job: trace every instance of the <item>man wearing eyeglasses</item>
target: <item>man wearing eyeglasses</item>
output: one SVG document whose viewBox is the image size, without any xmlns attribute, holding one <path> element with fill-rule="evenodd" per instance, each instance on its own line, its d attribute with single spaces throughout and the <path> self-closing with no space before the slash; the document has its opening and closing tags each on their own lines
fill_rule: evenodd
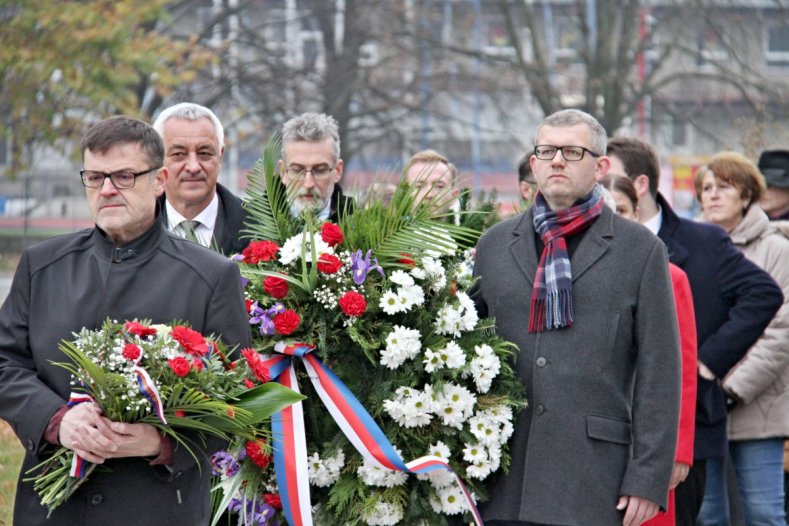
<svg viewBox="0 0 789 526">
<path fill-rule="evenodd" d="M 247 218 L 246 210 L 242 207 L 242 200 L 218 182 L 222 159 L 225 148 L 223 126 L 214 113 L 208 108 L 197 104 L 185 102 L 167 108 L 161 112 L 153 124 L 154 129 L 161 135 L 165 146 L 165 165 L 169 172 L 164 195 L 159 198 L 161 220 L 171 232 L 197 241 L 205 246 L 218 249 L 226 255 L 241 253 L 249 241 L 238 236 Z"/>
<path fill-rule="evenodd" d="M 490 499 L 482 513 L 489 526 L 561 525 L 566 526 L 637 526 L 665 508 L 676 442 L 679 407 L 680 365 L 677 323 L 665 247 L 641 225 L 620 218 L 605 204 L 597 181 L 607 172 L 606 132 L 594 117 L 578 110 L 564 110 L 548 117 L 539 125 L 530 164 L 539 189 L 532 206 L 525 213 L 492 226 L 478 242 L 474 275 L 480 278 L 473 295 L 481 316 L 495 318 L 499 335 L 519 346 L 516 366 L 530 405 L 519 413 L 512 438 L 510 471 L 489 484 Z"/>
<path fill-rule="evenodd" d="M 295 216 L 309 209 L 321 220 L 336 222 L 342 214 L 352 211 L 354 201 L 344 195 L 339 183 L 343 173 L 343 161 L 340 156 L 340 142 L 338 126 L 334 118 L 326 114 L 304 113 L 286 122 L 282 130 L 282 154 L 279 164 L 281 178 L 293 199 L 292 210 Z"/>
<path fill-rule="evenodd" d="M 150 319 L 154 324 L 182 320 L 201 333 L 221 335 L 228 346 L 252 344 L 237 264 L 203 247 L 168 233 L 156 217 L 156 199 L 163 191 L 169 171 L 162 166 L 164 151 L 160 136 L 147 123 L 120 115 L 92 125 L 82 142 L 83 168 L 81 178 L 96 227 L 49 239 L 24 250 L 6 300 L 0 311 L 0 418 L 9 422 L 27 451 L 19 478 L 26 478 L 26 471 L 42 462 L 53 446 L 64 445 L 88 461 L 108 468 L 95 470 L 67 501 L 53 511 L 49 520 L 30 482 L 19 482 L 15 499 L 14 524 L 37 525 L 99 524 L 104 525 L 208 525 L 210 518 L 210 464 L 197 436 L 191 447 L 201 460 L 199 466 L 187 449 L 175 445 L 148 424 L 128 424 L 108 421 L 94 402 L 67 407 L 71 389 L 69 372 L 53 363 L 65 361 L 58 345 L 83 328 L 98 329 L 107 318 L 115 320 Z"/>
</svg>

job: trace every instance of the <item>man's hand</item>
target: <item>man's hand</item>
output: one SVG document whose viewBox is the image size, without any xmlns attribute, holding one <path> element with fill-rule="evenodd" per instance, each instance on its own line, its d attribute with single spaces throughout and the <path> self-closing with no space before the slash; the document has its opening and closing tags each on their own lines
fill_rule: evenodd
<svg viewBox="0 0 789 526">
<path fill-rule="evenodd" d="M 659 505 L 649 500 L 634 496 L 628 496 L 622 495 L 619 499 L 616 510 L 626 510 L 623 520 L 623 526 L 638 526 L 656 515 L 659 510 Z"/>
<path fill-rule="evenodd" d="M 89 462 L 99 464 L 103 463 L 105 459 L 110 458 L 118 449 L 115 439 L 117 433 L 113 432 L 109 425 L 109 421 L 101 416 L 101 410 L 97 404 L 90 402 L 80 404 L 71 408 L 64 414 L 59 431 L 58 439 L 63 446 L 70 449 Z"/>
<path fill-rule="evenodd" d="M 689 465 L 677 462 L 675 462 L 673 466 L 670 483 L 670 487 L 671 489 L 675 488 L 678 484 L 684 481 L 688 475 L 690 467 Z"/>
<path fill-rule="evenodd" d="M 144 457 L 157 456 L 161 448 L 161 438 L 158 430 L 153 425 L 139 423 L 135 424 L 112 422 L 106 420 L 116 435 L 117 450 L 110 455 L 112 458 L 133 457 Z"/>
</svg>

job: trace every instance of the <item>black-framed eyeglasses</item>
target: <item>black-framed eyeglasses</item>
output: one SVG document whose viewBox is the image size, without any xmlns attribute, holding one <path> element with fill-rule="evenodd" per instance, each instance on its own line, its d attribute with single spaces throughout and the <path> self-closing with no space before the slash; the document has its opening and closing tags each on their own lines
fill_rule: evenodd
<svg viewBox="0 0 789 526">
<path fill-rule="evenodd" d="M 90 188 L 102 188 L 105 178 L 110 178 L 112 185 L 117 189 L 128 189 L 134 187 L 136 178 L 142 175 L 147 174 L 153 171 L 160 169 L 161 167 L 151 168 L 138 172 L 122 171 L 110 173 L 106 173 L 92 170 L 80 170 L 81 179 L 84 186 Z"/>
<path fill-rule="evenodd" d="M 307 173 L 311 173 L 314 180 L 326 180 L 334 171 L 337 166 L 322 165 L 307 168 L 301 167 L 290 167 L 286 169 L 286 173 L 290 178 L 301 179 L 306 177 Z"/>
<path fill-rule="evenodd" d="M 561 151 L 563 158 L 567 161 L 579 161 L 583 159 L 585 153 L 587 152 L 594 157 L 599 157 L 602 155 L 582 146 L 565 146 L 543 145 L 537 145 L 534 149 L 534 154 L 538 159 L 545 160 L 552 160 L 555 158 L 557 151 Z"/>
</svg>

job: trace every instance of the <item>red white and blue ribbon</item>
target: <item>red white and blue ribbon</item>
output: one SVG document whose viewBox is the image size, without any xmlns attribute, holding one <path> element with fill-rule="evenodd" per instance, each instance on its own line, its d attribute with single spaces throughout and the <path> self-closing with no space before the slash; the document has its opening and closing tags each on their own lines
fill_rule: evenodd
<svg viewBox="0 0 789 526">
<path fill-rule="evenodd" d="M 138 365 L 142 359 L 142 351 L 140 351 L 140 356 L 135 360 L 132 372 L 137 381 L 138 387 L 142 395 L 150 402 L 155 413 L 163 424 L 167 426 L 162 400 L 157 387 L 145 369 Z"/>
<path fill-rule="evenodd" d="M 424 456 L 407 463 L 399 455 L 374 420 L 357 399 L 336 375 L 318 358 L 310 353 L 316 346 L 303 343 L 286 344 L 280 341 L 274 349 L 280 354 L 265 361 L 272 378 L 287 387 L 299 392 L 295 371 L 292 363 L 294 358 L 300 358 L 318 394 L 332 416 L 348 439 L 365 459 L 381 468 L 409 473 L 425 473 L 438 469 L 444 469 L 453 473 L 466 498 L 468 507 L 471 511 L 478 526 L 484 524 L 470 494 L 460 478 L 443 458 L 432 456 Z M 272 433 L 281 445 L 274 448 L 274 459 L 277 481 L 284 512 L 290 526 L 312 526 L 307 464 L 306 439 L 304 431 L 302 401 L 286 408 L 272 417 Z"/>
<path fill-rule="evenodd" d="M 81 479 L 84 475 L 87 465 L 87 461 L 75 453 L 72 456 L 72 461 L 69 473 L 69 476 L 74 478 Z M 81 393 L 71 392 L 67 404 L 68 407 L 73 407 L 82 403 L 95 401 L 93 397 L 86 393 Z"/>
</svg>

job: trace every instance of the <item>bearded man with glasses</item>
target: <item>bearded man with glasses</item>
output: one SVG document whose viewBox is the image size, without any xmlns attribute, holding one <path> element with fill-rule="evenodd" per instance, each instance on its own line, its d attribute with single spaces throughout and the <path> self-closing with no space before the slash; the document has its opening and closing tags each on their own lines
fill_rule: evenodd
<svg viewBox="0 0 789 526">
<path fill-rule="evenodd" d="M 562 525 L 567 526 L 638 526 L 666 506 L 677 436 L 680 376 L 678 329 L 666 251 L 661 241 L 640 225 L 617 216 L 604 202 L 598 181 L 608 170 L 605 130 L 594 117 L 578 110 L 565 110 L 549 116 L 539 126 L 530 164 L 539 189 L 532 206 L 525 213 L 490 227 L 478 242 L 474 274 L 479 280 L 473 294 L 480 317 L 494 317 L 499 335 L 519 346 L 515 364 L 530 404 L 519 414 L 511 444 L 510 471 L 489 484 L 490 500 L 482 511 L 488 526 Z"/>
<path fill-rule="evenodd" d="M 305 113 L 285 122 L 282 131 L 282 150 L 279 165 L 280 176 L 293 198 L 292 213 L 296 216 L 305 210 L 313 211 L 319 220 L 337 222 L 341 214 L 351 212 L 354 204 L 352 199 L 345 196 L 339 183 L 343 173 L 343 161 L 340 156 L 340 141 L 337 121 L 329 115 L 313 113 Z"/>
<path fill-rule="evenodd" d="M 194 452 L 201 459 L 200 466 L 186 448 L 174 444 L 149 424 L 110 422 L 93 402 L 69 407 L 70 374 L 53 363 L 64 361 L 58 345 L 83 327 L 96 331 L 108 317 L 115 320 L 149 319 L 153 324 L 181 320 L 203 334 L 220 334 L 229 348 L 251 346 L 251 337 L 237 264 L 210 250 L 168 232 L 157 218 L 157 197 L 162 195 L 169 170 L 162 166 L 164 154 L 162 139 L 150 125 L 130 117 L 116 116 L 93 125 L 81 143 L 84 169 L 80 172 L 96 227 L 49 239 L 28 248 L 22 254 L 9 294 L 0 311 L 0 418 L 9 422 L 27 451 L 20 475 L 43 461 L 53 446 L 64 445 L 88 461 L 108 468 L 96 470 L 48 519 L 31 482 L 18 483 L 13 524 L 38 525 L 200 525 L 209 524 L 211 467 L 208 456 L 220 444 L 203 443 L 192 435 Z"/>
</svg>

